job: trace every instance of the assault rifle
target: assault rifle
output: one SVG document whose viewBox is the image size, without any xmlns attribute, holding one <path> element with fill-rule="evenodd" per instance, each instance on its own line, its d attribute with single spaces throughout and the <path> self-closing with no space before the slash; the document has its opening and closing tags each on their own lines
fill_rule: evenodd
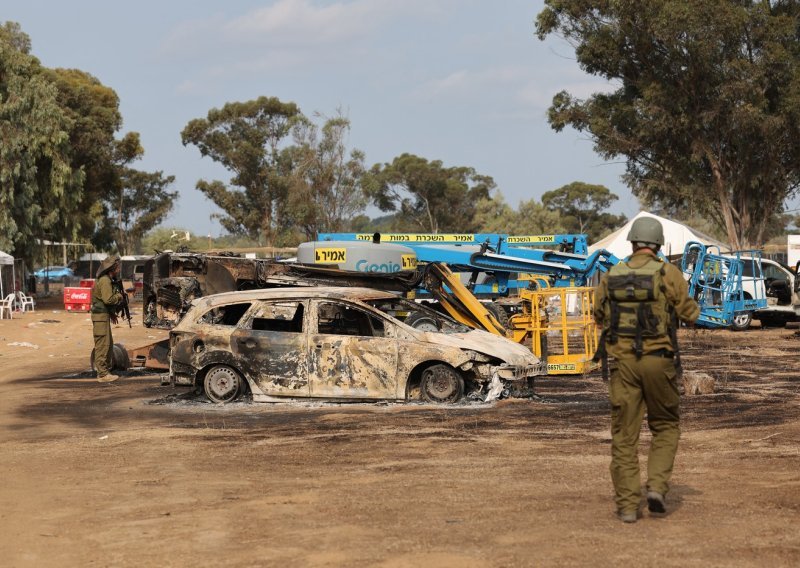
<svg viewBox="0 0 800 568">
<path fill-rule="evenodd" d="M 122 314 L 124 320 L 126 318 L 129 324 L 129 328 L 132 327 L 132 319 L 129 306 L 129 299 L 127 293 L 123 288 L 121 280 L 116 279 L 112 279 L 112 285 L 115 291 L 117 291 L 121 294 L 122 300 L 118 311 Z"/>
</svg>

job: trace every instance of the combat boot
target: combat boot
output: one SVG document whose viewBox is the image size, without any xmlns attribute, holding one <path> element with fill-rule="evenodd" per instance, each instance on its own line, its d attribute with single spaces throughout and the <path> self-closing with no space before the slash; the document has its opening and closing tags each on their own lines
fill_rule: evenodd
<svg viewBox="0 0 800 568">
<path fill-rule="evenodd" d="M 649 490 L 646 497 L 648 504 L 648 509 L 650 513 L 656 516 L 660 516 L 665 514 L 666 510 L 664 496 L 658 492 Z"/>
<path fill-rule="evenodd" d="M 638 511 L 629 512 L 617 511 L 617 515 L 620 520 L 625 523 L 633 523 L 637 522 L 638 515 Z"/>
<path fill-rule="evenodd" d="M 98 382 L 106 383 L 107 382 L 111 382 L 115 381 L 119 379 L 119 375 L 109 374 L 105 374 L 107 375 L 99 376 L 97 379 Z"/>
</svg>

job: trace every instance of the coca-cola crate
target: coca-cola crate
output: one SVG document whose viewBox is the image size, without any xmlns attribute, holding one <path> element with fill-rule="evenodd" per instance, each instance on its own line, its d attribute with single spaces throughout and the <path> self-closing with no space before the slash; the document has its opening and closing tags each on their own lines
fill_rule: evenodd
<svg viewBox="0 0 800 568">
<path fill-rule="evenodd" d="M 88 287 L 64 287 L 64 307 L 66 311 L 85 312 L 89 312 L 91 305 L 91 296 L 92 288 Z"/>
<path fill-rule="evenodd" d="M 88 278 L 86 279 L 81 279 L 79 283 L 79 287 L 86 288 L 91 288 L 94 286 L 95 280 L 94 278 Z"/>
</svg>

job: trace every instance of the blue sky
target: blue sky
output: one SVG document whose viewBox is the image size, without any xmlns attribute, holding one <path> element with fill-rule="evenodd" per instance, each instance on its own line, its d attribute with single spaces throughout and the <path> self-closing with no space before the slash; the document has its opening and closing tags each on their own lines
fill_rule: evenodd
<svg viewBox="0 0 800 568">
<path fill-rule="evenodd" d="M 229 102 L 250 100 L 263 95 L 297 103 L 307 117 L 317 112 L 332 117 L 340 107 L 352 121 L 349 145 L 365 152 L 367 167 L 407 152 L 451 166 L 469 166 L 493 178 L 511 206 L 573 181 L 604 184 L 621 198 L 611 211 L 632 216 L 639 210 L 638 203 L 619 179 L 625 168 L 622 163 L 606 163 L 593 152 L 591 142 L 574 131 L 554 132 L 546 122 L 546 111 L 555 92 L 566 90 L 581 97 L 610 87 L 581 71 L 568 44 L 553 36 L 542 42 L 535 37 L 533 21 L 543 5 L 542 0 L 339 0 L 148 1 L 126 3 L 92 0 L 73 2 L 31 0 L 4 5 L 2 19 L 19 22 L 32 41 L 33 52 L 45 66 L 75 68 L 91 73 L 119 94 L 125 131 L 139 131 L 146 153 L 134 167 L 175 175 L 180 200 L 164 225 L 186 228 L 197 234 L 217 236 L 224 230 L 209 217 L 218 208 L 194 188 L 198 178 L 228 180 L 228 173 L 209 159 L 201 159 L 197 148 L 182 146 L 179 133 L 189 121 Z"/>
</svg>

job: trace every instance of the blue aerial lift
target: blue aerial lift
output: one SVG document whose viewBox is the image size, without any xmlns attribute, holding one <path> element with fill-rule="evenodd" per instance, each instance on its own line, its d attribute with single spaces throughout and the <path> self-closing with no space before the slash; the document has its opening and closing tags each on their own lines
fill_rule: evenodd
<svg viewBox="0 0 800 568">
<path fill-rule="evenodd" d="M 539 235 L 523 236 L 500 234 L 395 234 L 320 233 L 317 242 L 345 243 L 354 241 L 401 244 L 414 250 L 418 262 L 424 265 L 425 280 L 414 290 L 417 299 L 435 298 L 448 313 L 460 321 L 495 333 L 501 329 L 517 341 L 529 345 L 536 355 L 547 361 L 549 374 L 580 374 L 593 368 L 592 357 L 597 345 L 597 330 L 591 315 L 593 291 L 590 287 L 594 276 L 607 270 L 619 260 L 605 249 L 587 255 L 586 235 Z M 450 305 L 450 298 L 476 297 L 488 303 L 475 302 L 461 305 L 459 310 Z M 469 275 L 469 281 L 463 283 L 459 275 Z"/>
<path fill-rule="evenodd" d="M 400 243 L 414 250 L 418 261 L 424 263 L 440 262 L 447 264 L 454 273 L 472 273 L 467 287 L 479 298 L 505 296 L 518 290 L 530 288 L 532 280 L 536 287 L 572 287 L 589 285 L 596 274 L 605 272 L 620 260 L 606 250 L 600 250 L 587 255 L 586 235 L 535 235 L 523 236 L 484 233 L 472 234 L 408 234 L 319 233 L 318 241 L 363 241 Z M 529 248 L 534 246 L 547 248 Z"/>
<path fill-rule="evenodd" d="M 730 328 L 736 330 L 747 329 L 753 312 L 767 307 L 766 290 L 761 263 L 761 251 L 756 250 L 740 251 L 722 254 L 718 246 L 692 241 L 686 244 L 681 260 L 681 270 L 688 276 L 689 295 L 697 301 L 701 309 L 697 325 L 712 328 Z"/>
</svg>

